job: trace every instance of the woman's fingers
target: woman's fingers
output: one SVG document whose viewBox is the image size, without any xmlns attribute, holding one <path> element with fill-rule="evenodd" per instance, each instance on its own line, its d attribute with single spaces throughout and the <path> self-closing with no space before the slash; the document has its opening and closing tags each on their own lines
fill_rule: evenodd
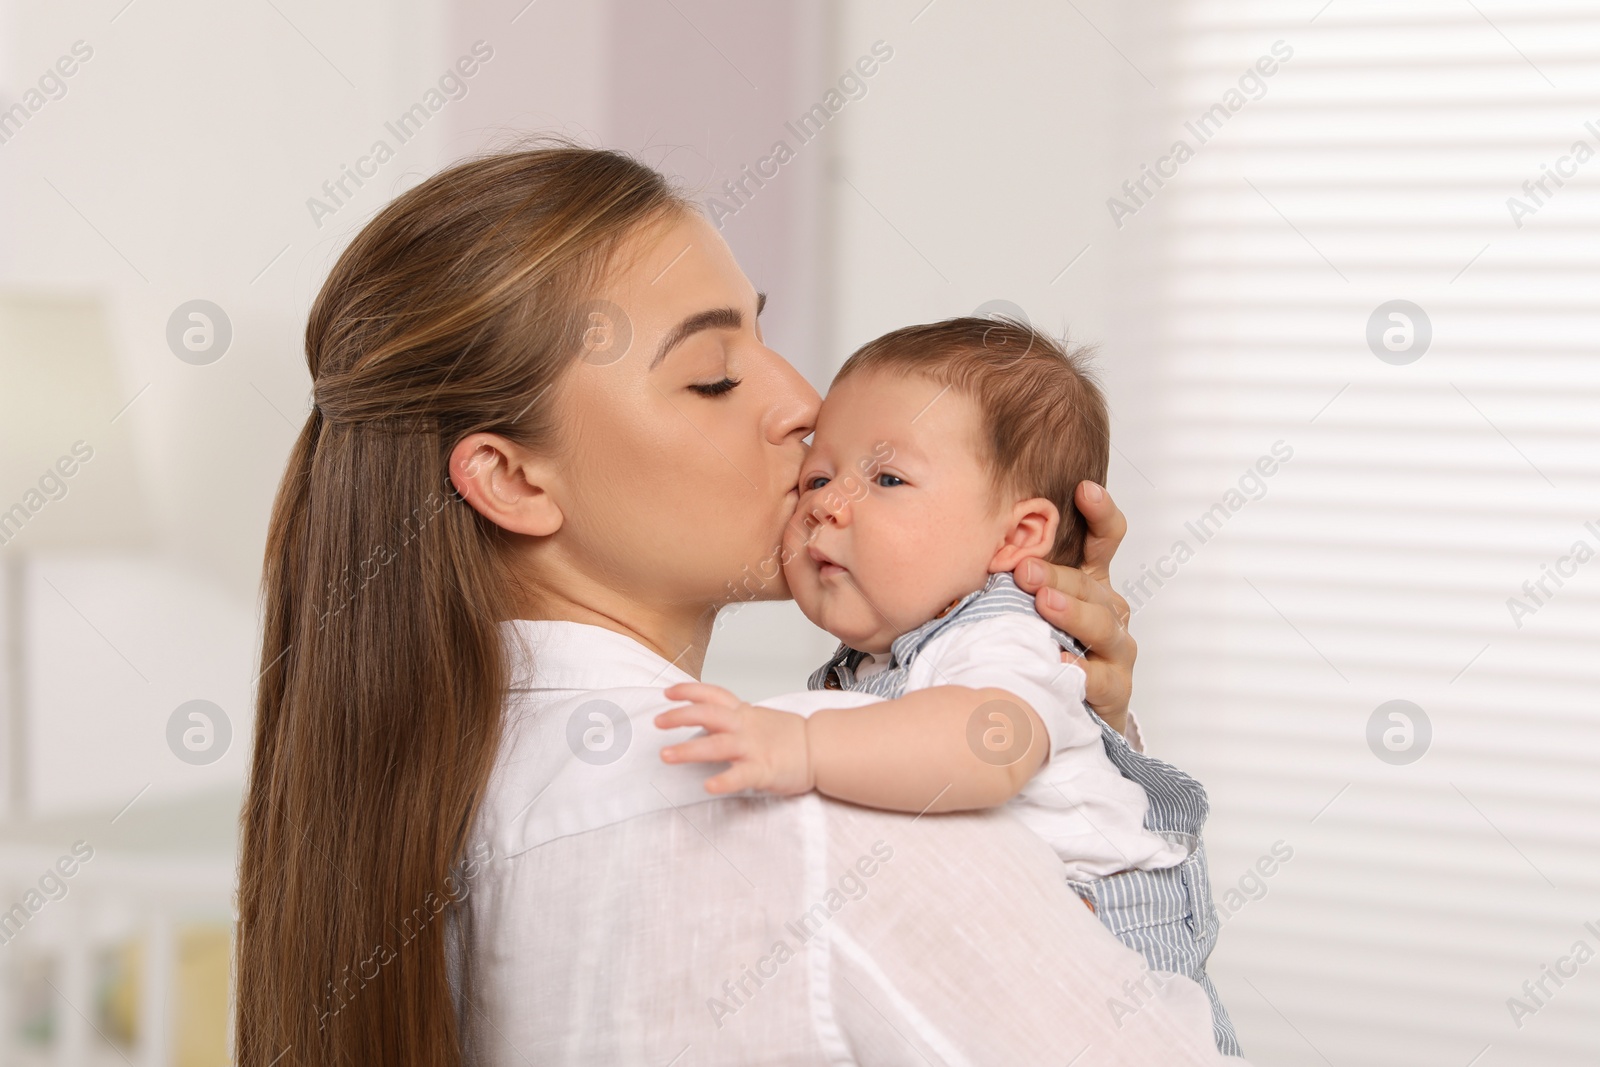
<svg viewBox="0 0 1600 1067">
<path fill-rule="evenodd" d="M 1090 651 L 1078 662 L 1086 675 L 1086 700 L 1119 733 L 1125 725 L 1137 646 L 1127 629 L 1128 607 L 1125 600 L 1110 590 L 1105 584 L 1083 571 L 1030 559 L 1018 565 L 1016 575 L 1019 587 L 1035 592 L 1035 602 L 1041 617 L 1079 640 Z M 1064 660 L 1073 662 L 1073 657 L 1062 655 Z"/>
<path fill-rule="evenodd" d="M 1110 591 L 1110 608 L 1120 624 L 1125 630 L 1131 617 L 1131 609 L 1126 599 L 1114 591 Z"/>
<path fill-rule="evenodd" d="M 1039 606 L 1040 613 L 1054 625 L 1074 636 L 1090 651 L 1080 659 L 1063 652 L 1063 661 L 1077 661 L 1086 674 L 1086 698 L 1115 728 L 1126 713 L 1126 706 L 1131 695 L 1131 673 L 1137 650 L 1136 642 L 1108 607 L 1070 599 L 1063 608 Z"/>
<path fill-rule="evenodd" d="M 1119 733 L 1126 733 L 1127 708 L 1131 695 L 1131 678 L 1123 662 L 1096 658 L 1093 654 L 1086 657 L 1076 657 L 1064 651 L 1061 656 L 1063 662 L 1075 663 L 1083 670 L 1085 677 L 1085 699 L 1108 724 Z"/>
<path fill-rule="evenodd" d="M 1034 594 L 1040 615 L 1087 646 L 1087 655 L 1077 660 L 1086 676 L 1086 700 L 1119 733 L 1125 726 L 1137 645 L 1126 629 L 1130 614 L 1128 602 L 1110 587 L 1110 563 L 1127 530 L 1126 519 L 1103 487 L 1092 481 L 1082 481 L 1075 490 L 1075 503 L 1089 524 L 1081 569 L 1055 565 L 1036 559 L 1023 560 L 1013 573 L 1021 589 Z M 1064 652 L 1063 661 L 1075 660 Z"/>
<path fill-rule="evenodd" d="M 1079 569 L 1049 563 L 1037 558 L 1029 558 L 1019 563 L 1014 573 L 1014 577 L 1020 587 L 1028 592 L 1036 592 L 1042 589 L 1053 589 L 1071 598 L 1101 602 L 1105 602 L 1112 594 L 1101 582 Z"/>
<path fill-rule="evenodd" d="M 1126 533 L 1127 527 L 1126 519 L 1107 491 L 1097 483 L 1086 480 L 1079 483 L 1075 493 L 1075 502 L 1088 523 L 1088 534 L 1085 544 L 1082 568 L 1093 577 L 1109 586 L 1110 563 Z"/>
<path fill-rule="evenodd" d="M 1046 620 L 1070 634 L 1094 652 L 1113 659 L 1120 658 L 1118 649 L 1121 643 L 1133 641 L 1112 603 L 1064 597 L 1057 599 L 1050 596 L 1050 589 L 1036 596 L 1036 606 Z"/>
<path fill-rule="evenodd" d="M 1040 593 L 1036 600 L 1042 612 L 1067 610 L 1068 601 L 1075 600 L 1105 607 L 1124 625 L 1129 617 L 1129 608 L 1125 599 L 1100 581 L 1081 570 L 1047 563 L 1041 560 L 1031 558 L 1019 564 L 1014 575 L 1020 588 L 1028 592 Z"/>
</svg>

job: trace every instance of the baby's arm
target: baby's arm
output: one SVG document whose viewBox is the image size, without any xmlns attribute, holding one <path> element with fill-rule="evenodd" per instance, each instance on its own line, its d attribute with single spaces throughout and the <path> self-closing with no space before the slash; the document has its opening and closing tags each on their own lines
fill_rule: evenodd
<svg viewBox="0 0 1600 1067">
<path fill-rule="evenodd" d="M 828 708 L 805 720 L 817 790 L 834 798 L 883 809 L 917 812 L 957 811 L 997 806 L 1014 797 L 1044 763 L 1049 741 L 1043 724 L 1031 706 L 1005 689 L 943 685 L 921 689 L 892 700 L 857 708 Z"/>
<path fill-rule="evenodd" d="M 725 689 L 703 683 L 681 683 L 665 690 L 666 697 L 693 702 L 660 714 L 655 721 L 661 727 L 701 726 L 709 735 L 662 749 L 666 762 L 730 762 L 731 768 L 705 781 L 707 791 L 721 795 L 746 789 L 788 796 L 814 789 L 831 797 L 876 808 L 922 813 L 994 807 L 1012 798 L 1043 764 L 1050 743 L 1043 722 L 1029 704 L 1005 689 L 941 684 L 863 707 L 823 709 L 808 717 L 747 704 Z"/>
</svg>

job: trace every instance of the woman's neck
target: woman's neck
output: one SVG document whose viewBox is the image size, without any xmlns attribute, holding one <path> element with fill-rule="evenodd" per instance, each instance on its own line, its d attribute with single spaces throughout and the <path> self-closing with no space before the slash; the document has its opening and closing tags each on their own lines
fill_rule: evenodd
<svg viewBox="0 0 1600 1067">
<path fill-rule="evenodd" d="M 559 586 L 544 588 L 519 604 L 517 616 L 530 619 L 569 621 L 598 626 L 634 639 L 695 678 L 700 678 L 710 637 L 714 628 L 715 608 L 708 605 L 693 616 L 683 612 L 656 610 L 597 586 L 580 590 L 564 589 Z"/>
</svg>

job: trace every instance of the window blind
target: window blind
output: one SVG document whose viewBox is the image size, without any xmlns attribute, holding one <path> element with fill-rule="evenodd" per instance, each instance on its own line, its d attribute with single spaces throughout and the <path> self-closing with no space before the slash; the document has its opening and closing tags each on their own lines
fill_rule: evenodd
<svg viewBox="0 0 1600 1067">
<path fill-rule="evenodd" d="M 1180 162 L 1166 146 L 1121 194 L 1123 228 L 1146 227 L 1159 325 L 1160 486 L 1172 546 L 1122 568 L 1146 652 L 1140 706 L 1160 709 L 1160 750 L 1178 753 L 1210 786 L 1212 879 L 1225 922 L 1212 968 L 1254 1062 L 1287 1065 L 1591 1065 L 1600 1042 L 1600 512 L 1600 4 L 1543 0 L 1396 3 L 1188 0 L 1172 9 L 1165 70 L 1151 66 L 1163 105 L 1151 122 L 1193 151 Z"/>
</svg>

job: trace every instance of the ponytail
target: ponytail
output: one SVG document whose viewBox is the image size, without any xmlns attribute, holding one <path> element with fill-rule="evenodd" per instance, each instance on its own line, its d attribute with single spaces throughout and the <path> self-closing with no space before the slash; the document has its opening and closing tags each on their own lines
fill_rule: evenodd
<svg viewBox="0 0 1600 1067">
<path fill-rule="evenodd" d="M 581 348 L 582 308 L 617 244 L 637 227 L 685 206 L 657 173 L 620 154 L 563 146 L 486 157 L 453 166 L 407 192 L 372 219 L 339 258 L 310 312 L 305 343 L 317 402 L 295 442 L 272 510 L 263 571 L 264 624 L 251 771 L 242 819 L 237 966 L 236 1062 L 245 1067 L 299 1064 L 451 1065 L 473 1061 L 457 1011 L 471 1013 L 470 967 L 455 967 L 446 928 L 466 921 L 467 872 L 487 854 L 469 837 L 498 747 L 507 673 L 499 623 L 514 616 L 518 593 L 503 562 L 502 531 L 464 504 L 447 479 L 450 448 L 468 434 L 487 430 L 539 449 L 555 431 L 538 399 L 555 385 Z"/>
</svg>

